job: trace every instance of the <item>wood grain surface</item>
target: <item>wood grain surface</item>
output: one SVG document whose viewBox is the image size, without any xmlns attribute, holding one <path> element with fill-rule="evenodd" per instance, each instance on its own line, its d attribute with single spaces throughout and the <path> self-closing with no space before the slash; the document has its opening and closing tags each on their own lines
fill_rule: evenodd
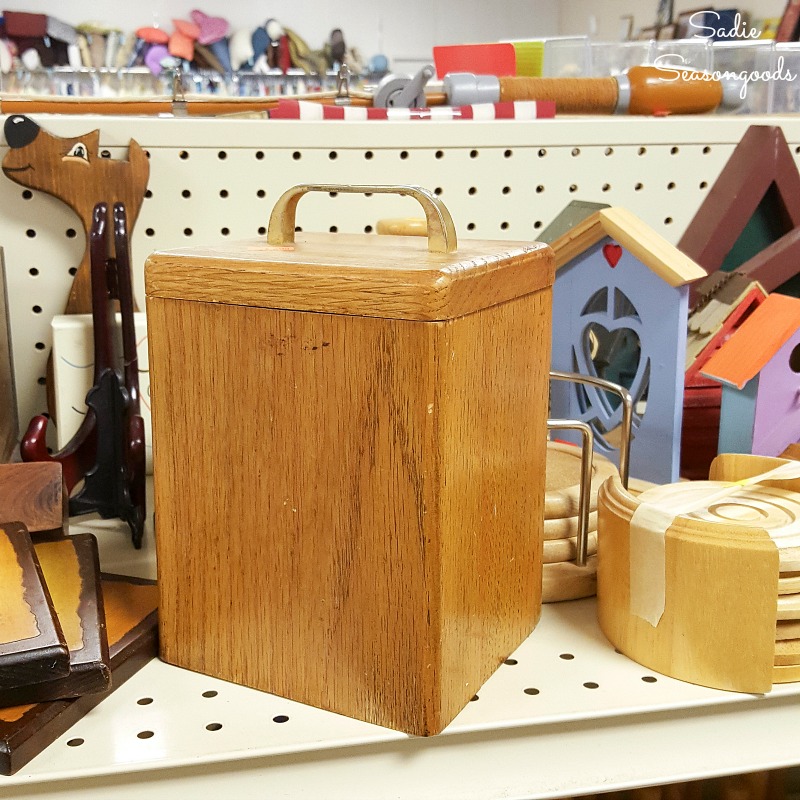
<svg viewBox="0 0 800 800">
<path fill-rule="evenodd" d="M 59 529 L 67 525 L 67 498 L 63 488 L 61 465 L 57 463 L 39 462 L 0 464 L 0 521 L 15 521 L 23 523 L 30 532 Z"/>
<path fill-rule="evenodd" d="M 545 518 L 544 523 L 544 540 L 546 541 L 576 537 L 578 532 L 578 516 L 559 518 L 553 519 Z M 597 511 L 595 510 L 589 513 L 588 527 L 590 531 L 596 531 L 597 527 Z"/>
<path fill-rule="evenodd" d="M 593 596 L 597 591 L 597 555 L 592 555 L 587 558 L 586 566 L 580 567 L 572 562 L 565 562 L 543 565 L 543 588 L 542 593 L 543 603 L 559 602 Z"/>
<path fill-rule="evenodd" d="M 455 254 L 428 253 L 426 241 L 420 237 L 396 236 L 371 237 L 362 235 L 301 233 L 292 246 L 271 246 L 263 239 L 213 246 L 155 252 L 146 260 L 145 283 L 147 297 L 328 313 L 427 321 L 440 321 L 468 314 L 544 289 L 553 283 L 552 255 L 546 245 L 539 243 L 461 241 Z"/>
<path fill-rule="evenodd" d="M 800 665 L 800 639 L 784 640 L 776 641 L 775 650 L 775 666 L 785 666 Z"/>
<path fill-rule="evenodd" d="M 500 663 L 530 633 L 539 618 L 550 315 L 549 293 L 542 291 L 449 322 L 431 323 L 266 309 L 148 297 L 162 658 L 172 663 L 379 724 L 423 735 L 438 732 L 456 715 Z M 168 270 L 160 268 L 148 276 L 150 291 L 161 292 Z M 182 286 L 196 298 L 188 269 L 178 270 Z M 200 276 L 201 294 L 211 284 Z"/>
<path fill-rule="evenodd" d="M 619 479 L 612 479 L 600 489 L 599 503 L 598 586 L 598 617 L 603 634 L 620 650 L 635 661 L 670 676 L 709 687 L 759 693 L 769 691 L 772 683 L 777 606 L 778 550 L 765 531 L 677 518 L 666 532 L 666 593 L 664 614 L 656 628 L 630 612 L 630 521 L 638 502 L 620 486 Z"/>
<path fill-rule="evenodd" d="M 577 557 L 577 538 L 566 538 L 557 540 L 545 540 L 543 548 L 543 564 L 550 564 L 567 561 L 574 561 Z M 597 544 L 598 536 L 597 531 L 589 532 L 587 543 L 587 555 L 594 555 L 597 550 Z"/>
<path fill-rule="evenodd" d="M 19 523 L 0 524 L 0 690 L 9 691 L 31 684 L 67 675 L 69 671 L 69 652 L 27 530 Z"/>
<path fill-rule="evenodd" d="M 788 620 L 784 621 L 778 621 L 776 627 L 776 640 L 800 639 L 800 620 Z"/>
</svg>

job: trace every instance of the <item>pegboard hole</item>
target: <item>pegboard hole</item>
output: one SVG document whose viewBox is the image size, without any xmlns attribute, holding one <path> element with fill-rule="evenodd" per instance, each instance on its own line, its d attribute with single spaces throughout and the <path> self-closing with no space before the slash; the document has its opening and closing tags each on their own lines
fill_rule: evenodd
<svg viewBox="0 0 800 800">
<path fill-rule="evenodd" d="M 538 150 L 538 157 L 542 158 L 546 156 L 548 151 L 544 148 L 542 148 Z"/>
<path fill-rule="evenodd" d="M 72 747 L 77 747 L 83 745 L 86 741 L 82 738 L 74 738 L 67 741 L 67 746 Z"/>
<path fill-rule="evenodd" d="M 479 154 L 479 150 L 474 149 L 472 151 L 471 149 L 469 156 L 473 159 L 477 158 Z"/>
<path fill-rule="evenodd" d="M 574 158 L 575 157 L 579 156 L 581 152 L 580 148 L 576 147 L 572 149 L 571 154 Z"/>
<path fill-rule="evenodd" d="M 653 676 L 643 676 L 641 681 L 648 683 L 655 683 L 657 682 L 657 678 Z"/>
<path fill-rule="evenodd" d="M 45 349 L 46 345 L 42 342 L 36 342 L 35 344 L 35 348 L 40 351 Z"/>
<path fill-rule="evenodd" d="M 301 152 L 299 151 L 294 151 L 291 157 L 295 160 L 300 160 L 302 156 Z"/>
<path fill-rule="evenodd" d="M 575 193 L 578 189 L 578 186 L 575 184 L 571 184 L 569 188 L 569 192 L 571 193 Z"/>
<path fill-rule="evenodd" d="M 152 190 L 148 189 L 145 192 L 145 199 L 151 199 L 153 196 Z"/>
<path fill-rule="evenodd" d="M 599 688 L 599 684 L 598 683 L 589 681 L 591 682 L 584 682 L 583 686 L 588 689 L 595 689 Z"/>
<path fill-rule="evenodd" d="M 218 152 L 218 159 L 223 160 L 227 159 L 227 152 L 223 150 L 222 150 Z"/>
<path fill-rule="evenodd" d="M 336 160 L 338 157 L 338 153 L 335 151 L 330 151 L 328 155 L 329 159 L 332 160 Z"/>
<path fill-rule="evenodd" d="M 155 230 L 151 228 L 147 228 L 145 231 L 146 236 L 151 237 L 155 236 Z"/>
<path fill-rule="evenodd" d="M 665 217 L 664 223 L 665 225 L 669 225 L 673 223 L 673 218 L 671 217 L 667 217 L 666 219 Z"/>
<path fill-rule="evenodd" d="M 705 155 L 711 153 L 712 148 L 709 146 L 704 146 L 702 150 L 702 153 Z"/>
<path fill-rule="evenodd" d="M 222 227 L 224 228 L 221 228 L 221 235 L 226 236 L 230 235 L 230 229 L 226 227 Z"/>
<path fill-rule="evenodd" d="M 701 183 L 700 181 L 699 188 L 702 190 L 707 188 L 708 187 L 708 183 L 706 181 L 702 181 Z"/>
<path fill-rule="evenodd" d="M 212 698 L 217 696 L 218 692 L 215 690 L 209 690 L 202 693 L 202 697 L 207 698 Z"/>
<path fill-rule="evenodd" d="M 33 229 L 30 229 L 26 230 L 26 236 L 29 238 L 35 238 L 37 234 L 35 230 Z"/>
<path fill-rule="evenodd" d="M 273 718 L 273 722 L 280 724 L 287 722 L 290 718 L 286 715 L 279 715 L 274 717 Z"/>
<path fill-rule="evenodd" d="M 216 731 L 221 730 L 223 726 L 222 725 L 221 723 L 211 723 L 205 726 L 207 731 L 211 731 L 212 732 Z"/>
<path fill-rule="evenodd" d="M 29 269 L 29 274 L 34 277 L 39 275 L 39 271 L 38 269 L 34 267 Z"/>
<path fill-rule="evenodd" d="M 181 194 L 183 198 L 187 199 L 191 197 L 191 191 L 187 189 L 184 189 Z"/>
<path fill-rule="evenodd" d="M 225 189 L 221 189 L 219 193 L 219 196 L 224 199 L 228 197 L 229 195 L 229 191 Z"/>
<path fill-rule="evenodd" d="M 436 187 L 434 190 L 434 194 L 437 196 L 439 196 L 443 193 L 443 189 L 440 187 Z"/>
<path fill-rule="evenodd" d="M 263 160 L 265 156 L 264 152 L 260 150 L 255 152 L 255 158 L 258 160 Z"/>
<path fill-rule="evenodd" d="M 476 225 L 472 222 L 471 222 L 467 224 L 466 228 L 468 231 L 472 231 L 475 230 Z"/>
<path fill-rule="evenodd" d="M 75 276 L 77 273 L 77 267 L 71 267 L 68 269 L 68 273 L 72 276 Z"/>
<path fill-rule="evenodd" d="M 644 156 L 647 152 L 647 148 L 643 146 L 642 146 L 638 148 L 637 154 L 640 156 Z"/>
<path fill-rule="evenodd" d="M 364 233 L 368 233 L 366 234 L 372 233 L 373 229 L 374 228 L 370 225 L 366 225 L 364 229 Z"/>
<path fill-rule="evenodd" d="M 26 200 L 30 200 L 33 196 L 33 192 L 27 189 L 22 192 L 22 198 Z"/>
<path fill-rule="evenodd" d="M 137 738 L 144 740 L 152 738 L 155 735 L 153 731 L 145 730 L 137 733 Z"/>
<path fill-rule="evenodd" d="M 438 149 L 435 153 L 435 158 L 437 159 L 441 159 L 445 156 L 444 151 Z"/>
<path fill-rule="evenodd" d="M 295 230 L 296 233 L 304 231 L 302 230 L 304 229 L 300 226 L 297 226 L 296 225 Z M 263 231 L 265 234 L 266 230 L 267 229 L 263 228 L 259 228 L 259 231 Z"/>
<path fill-rule="evenodd" d="M 675 155 L 679 154 L 679 147 L 675 146 L 671 147 L 670 152 L 671 155 Z"/>
<path fill-rule="evenodd" d="M 510 193 L 511 191 L 511 187 L 507 186 L 504 186 L 502 189 L 502 194 L 506 195 Z"/>
<path fill-rule="evenodd" d="M 265 235 L 266 233 L 266 227 L 262 226 L 260 226 L 257 231 L 258 235 Z M 296 231 L 301 231 L 302 229 L 300 228 L 296 228 Z"/>
<path fill-rule="evenodd" d="M 475 195 L 477 192 L 477 188 L 473 186 L 468 189 L 468 194 L 471 195 Z"/>
<path fill-rule="evenodd" d="M 614 151 L 615 150 L 611 147 L 607 147 L 604 152 L 605 156 L 609 156 L 613 155 Z"/>
<path fill-rule="evenodd" d="M 76 233 L 75 229 L 70 228 L 65 231 L 65 233 L 66 237 L 72 239 L 70 238 L 75 238 L 77 235 L 77 231 Z"/>
<path fill-rule="evenodd" d="M 536 189 L 536 193 L 542 193 L 545 191 L 545 187 L 542 185 L 537 185 Z M 506 187 L 507 190 L 510 187 Z"/>
<path fill-rule="evenodd" d="M 193 235 L 193 231 L 192 229 L 187 227 L 183 231 L 184 235 L 188 237 Z"/>
<path fill-rule="evenodd" d="M 409 154 L 408 151 L 404 150 L 399 153 L 399 155 L 400 159 L 404 160 L 408 158 Z"/>
<path fill-rule="evenodd" d="M 470 698 L 470 702 L 474 702 L 480 700 L 479 695 L 475 694 Z"/>
<path fill-rule="evenodd" d="M 42 313 L 42 307 L 38 305 L 34 305 L 32 308 L 33 313 L 38 314 Z"/>
<path fill-rule="evenodd" d="M 568 653 L 563 653 L 559 655 L 559 658 L 563 660 L 572 660 L 575 658 L 574 654 Z"/>
<path fill-rule="evenodd" d="M 609 183 L 605 183 L 601 188 L 601 189 L 603 192 L 607 192 L 611 189 L 611 185 Z"/>
<path fill-rule="evenodd" d="M 374 152 L 370 150 L 366 150 L 364 154 L 364 158 L 367 160 L 371 160 L 374 156 Z"/>
<path fill-rule="evenodd" d="M 109 150 L 105 149 L 101 151 L 100 152 L 101 159 L 102 158 L 108 159 L 111 158 L 111 153 Z"/>
<path fill-rule="evenodd" d="M 190 155 L 188 151 L 184 150 L 181 150 L 179 154 L 180 159 L 184 160 L 188 159 Z"/>
<path fill-rule="evenodd" d="M 151 158 L 151 154 L 149 150 L 144 150 L 145 155 L 147 159 L 149 159 Z M 185 157 L 188 157 L 188 153 L 187 156 Z"/>
<path fill-rule="evenodd" d="M 643 185 L 640 181 L 639 183 L 636 183 L 634 187 L 635 191 L 640 191 L 643 189 Z"/>
<path fill-rule="evenodd" d="M 523 690 L 525 694 L 533 696 L 538 695 L 541 691 L 536 688 L 532 687 L 528 687 Z"/>
<path fill-rule="evenodd" d="M 258 198 L 264 198 L 266 195 L 266 191 L 263 189 L 259 189 L 256 194 Z"/>
<path fill-rule="evenodd" d="M 153 702 L 153 698 L 149 697 L 143 697 L 137 700 L 137 704 L 142 706 L 152 704 Z"/>
<path fill-rule="evenodd" d="M 41 386 L 45 386 L 46 384 L 46 377 L 42 376 L 40 376 L 37 380 L 37 384 Z"/>
<path fill-rule="evenodd" d="M 329 227 L 329 232 L 332 233 L 338 233 L 338 227 L 334 225 Z"/>
<path fill-rule="evenodd" d="M 511 158 L 513 155 L 513 151 L 510 149 L 506 149 L 504 152 L 504 158 Z"/>
<path fill-rule="evenodd" d="M 670 190 L 670 191 L 675 189 L 676 188 L 676 184 L 673 182 L 669 182 L 667 185 L 667 189 Z"/>
<path fill-rule="evenodd" d="M 543 224 L 542 221 L 535 221 L 534 224 L 534 229 L 538 229 L 537 230 L 541 228 Z"/>
<path fill-rule="evenodd" d="M 501 231 L 502 230 L 507 230 L 509 227 L 509 223 L 506 221 L 505 221 L 500 224 Z"/>
<path fill-rule="evenodd" d="M 513 658 L 506 658 L 503 663 L 507 665 L 513 666 L 518 664 L 518 660 Z"/>
<path fill-rule="evenodd" d="M 331 198 L 334 198 L 338 196 L 338 192 L 334 191 L 328 193 Z"/>
</svg>

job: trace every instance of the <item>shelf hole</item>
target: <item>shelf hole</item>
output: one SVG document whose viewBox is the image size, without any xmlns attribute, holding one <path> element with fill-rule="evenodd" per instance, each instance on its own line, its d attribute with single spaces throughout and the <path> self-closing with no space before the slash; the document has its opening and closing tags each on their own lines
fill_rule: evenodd
<svg viewBox="0 0 800 800">
<path fill-rule="evenodd" d="M 258 198 L 264 198 L 266 195 L 266 191 L 263 189 L 259 189 L 256 194 Z"/>
<path fill-rule="evenodd" d="M 518 664 L 518 660 L 513 658 L 506 658 L 503 663 L 507 665 L 513 666 Z"/>
<path fill-rule="evenodd" d="M 469 223 L 468 223 L 466 227 L 468 231 L 472 231 L 474 230 L 476 226 L 475 223 L 471 222 Z"/>
<path fill-rule="evenodd" d="M 229 191 L 225 189 L 221 189 L 223 190 L 220 190 L 219 195 L 223 199 L 228 197 L 229 195 Z"/>
<path fill-rule="evenodd" d="M 146 150 L 144 151 L 146 158 L 150 159 L 151 158 L 151 154 L 149 150 Z M 187 156 L 185 157 L 188 157 L 188 153 Z"/>
<path fill-rule="evenodd" d="M 70 238 L 75 238 L 77 235 L 77 231 L 76 233 L 75 229 L 70 228 L 65 231 L 65 233 L 66 237 L 72 239 Z"/>
<path fill-rule="evenodd" d="M 534 696 L 539 694 L 540 692 L 541 691 L 536 688 L 530 687 L 524 689 L 524 693 L 528 695 Z"/>
<path fill-rule="evenodd" d="M 611 189 L 611 185 L 607 183 L 605 183 L 601 188 L 603 192 L 606 192 L 610 190 Z"/>
<path fill-rule="evenodd" d="M 205 726 L 207 731 L 217 731 L 221 729 L 223 727 L 221 723 L 211 723 Z"/>
<path fill-rule="evenodd" d="M 647 148 L 643 146 L 640 146 L 637 152 L 639 156 L 644 156 L 647 152 Z"/>
<path fill-rule="evenodd" d="M 187 189 L 184 189 L 181 194 L 183 198 L 187 198 L 187 199 L 191 197 L 191 191 Z"/>
<path fill-rule="evenodd" d="M 653 683 L 657 682 L 657 678 L 653 676 L 643 676 L 641 681 L 648 683 Z"/>
<path fill-rule="evenodd" d="M 605 156 L 609 156 L 613 155 L 614 151 L 615 150 L 611 147 L 607 147 L 604 152 Z"/>
<path fill-rule="evenodd" d="M 473 159 L 477 158 L 479 154 L 479 150 L 474 149 L 472 151 L 471 149 L 469 156 Z"/>
<path fill-rule="evenodd" d="M 227 157 L 227 152 L 223 150 L 222 150 L 218 152 L 218 158 L 221 160 L 225 160 Z"/>
<path fill-rule="evenodd" d="M 153 731 L 145 730 L 146 731 L 141 731 L 137 734 L 137 738 L 144 740 L 151 738 L 155 735 Z"/>
<path fill-rule="evenodd" d="M 408 158 L 409 154 L 408 151 L 404 150 L 399 153 L 399 155 L 400 159 L 404 160 Z"/>
<path fill-rule="evenodd" d="M 583 686 L 588 689 L 595 689 L 599 688 L 599 684 L 595 682 L 584 682 Z"/>
<path fill-rule="evenodd" d="M 35 238 L 37 234 L 35 230 L 33 229 L 30 229 L 26 230 L 26 236 L 29 238 Z"/>
<path fill-rule="evenodd" d="M 179 156 L 182 160 L 185 160 L 189 158 L 189 152 L 185 150 L 181 150 L 183 151 L 180 151 Z"/>
<path fill-rule="evenodd" d="M 643 184 L 639 182 L 640 183 L 636 183 L 634 187 L 635 191 L 641 191 L 643 188 Z"/>
<path fill-rule="evenodd" d="M 364 233 L 368 233 L 366 234 L 372 233 L 373 229 L 374 228 L 370 225 L 366 225 L 364 229 Z"/>
<path fill-rule="evenodd" d="M 671 217 L 667 217 L 666 219 L 665 217 L 664 223 L 665 225 L 669 225 L 672 224 L 673 220 L 673 218 Z"/>
<path fill-rule="evenodd" d="M 137 700 L 137 704 L 142 706 L 147 705 L 153 703 L 153 698 L 149 697 L 144 697 Z"/>
<path fill-rule="evenodd" d="M 302 156 L 301 152 L 299 151 L 294 151 L 291 157 L 295 160 L 300 160 Z"/>
<path fill-rule="evenodd" d="M 298 233 L 298 232 L 302 232 L 303 230 L 301 226 L 296 226 L 295 228 L 295 232 Z M 261 228 L 258 230 L 266 232 L 266 230 L 265 228 Z"/>
<path fill-rule="evenodd" d="M 575 157 L 579 156 L 581 152 L 580 148 L 577 148 L 577 147 L 572 149 L 571 154 L 574 158 Z"/>
<path fill-rule="evenodd" d="M 75 276 L 77 272 L 77 267 L 72 267 L 70 268 L 69 268 L 68 272 L 71 276 Z"/>
<path fill-rule="evenodd" d="M 32 199 L 33 195 L 33 191 L 27 189 L 22 192 L 22 195 L 23 199 L 28 200 Z"/>
<path fill-rule="evenodd" d="M 329 197 L 334 198 L 338 196 L 338 192 L 334 191 L 330 192 L 329 193 Z"/>
<path fill-rule="evenodd" d="M 438 196 L 439 196 L 443 193 L 443 189 L 440 187 L 436 187 L 434 190 L 434 194 Z"/>
<path fill-rule="evenodd" d="M 547 152 L 546 148 L 542 148 L 538 150 L 538 157 L 542 158 L 546 156 Z"/>
<path fill-rule="evenodd" d="M 536 193 L 542 193 L 545 191 L 545 187 L 542 185 L 538 185 L 536 188 Z"/>
<path fill-rule="evenodd" d="M 442 159 L 444 156 L 444 151 L 440 150 L 435 151 L 435 158 L 438 159 Z"/>
<path fill-rule="evenodd" d="M 468 194 L 471 195 L 475 195 L 477 191 L 476 187 L 470 187 L 468 190 Z"/>
<path fill-rule="evenodd" d="M 543 224 L 542 221 L 535 221 L 534 224 L 534 229 L 538 229 L 537 230 L 541 228 Z"/>
<path fill-rule="evenodd" d="M 673 182 L 669 182 L 671 183 L 668 183 L 667 188 L 669 190 L 674 190 L 676 186 L 677 185 Z"/>
<path fill-rule="evenodd" d="M 510 193 L 511 191 L 511 187 L 507 186 L 504 186 L 502 189 L 502 194 L 506 195 Z"/>
<path fill-rule="evenodd" d="M 670 154 L 673 155 L 677 155 L 679 152 L 679 147 L 675 146 L 672 146 L 670 150 Z"/>
<path fill-rule="evenodd" d="M 155 235 L 155 231 L 151 228 L 147 228 L 145 231 L 146 236 L 151 237 Z"/>
<path fill-rule="evenodd" d="M 506 149 L 504 152 L 504 158 L 511 158 L 513 155 L 513 151 L 510 149 Z"/>
<path fill-rule="evenodd" d="M 148 199 L 152 198 L 153 194 L 151 190 L 149 189 L 148 188 L 145 192 L 145 198 Z"/>
<path fill-rule="evenodd" d="M 193 231 L 192 229 L 187 227 L 183 230 L 184 235 L 188 237 L 193 235 Z"/>
<path fill-rule="evenodd" d="M 364 195 L 366 197 L 372 197 L 373 195 L 373 193 L 371 192 L 365 192 Z"/>
<path fill-rule="evenodd" d="M 338 157 L 338 153 L 335 151 L 330 151 L 328 156 L 330 160 L 336 160 Z"/>
<path fill-rule="evenodd" d="M 500 226 L 501 230 L 506 230 L 509 228 L 509 224 L 507 221 L 503 221 Z"/>
<path fill-rule="evenodd" d="M 569 192 L 571 193 L 575 193 L 578 189 L 578 186 L 575 184 L 571 184 L 569 188 Z"/>
<path fill-rule="evenodd" d="M 82 738 L 74 738 L 67 741 L 67 746 L 72 747 L 77 747 L 84 744 L 85 740 Z"/>
<path fill-rule="evenodd" d="M 366 150 L 364 154 L 364 158 L 367 160 L 371 160 L 374 156 L 374 152 L 370 150 Z"/>
<path fill-rule="evenodd" d="M 338 227 L 336 226 L 330 226 L 329 228 L 329 232 L 332 233 L 338 233 Z"/>
<path fill-rule="evenodd" d="M 35 348 L 40 351 L 45 349 L 46 345 L 42 342 L 36 342 L 35 344 Z"/>
<path fill-rule="evenodd" d="M 708 187 L 708 183 L 706 181 L 702 181 L 701 183 L 700 181 L 699 188 L 702 190 L 707 188 Z"/>
<path fill-rule="evenodd" d="M 559 658 L 563 660 L 572 660 L 576 657 L 573 654 L 569 653 L 563 653 L 559 655 Z"/>
<path fill-rule="evenodd" d="M 227 236 L 231 233 L 230 232 L 229 228 L 225 227 L 224 226 L 221 230 L 221 235 L 226 236 Z"/>
<path fill-rule="evenodd" d="M 37 380 L 37 384 L 41 386 L 45 386 L 46 384 L 46 379 L 44 376 L 40 376 Z"/>
<path fill-rule="evenodd" d="M 34 277 L 39 275 L 39 270 L 34 267 L 29 269 L 29 274 Z"/>
<path fill-rule="evenodd" d="M 260 226 L 257 231 L 258 235 L 265 235 L 266 233 L 266 227 L 262 226 Z M 303 230 L 299 228 L 295 230 Z"/>
<path fill-rule="evenodd" d="M 202 697 L 207 698 L 212 698 L 217 696 L 218 692 L 215 690 L 209 690 L 202 693 Z"/>
<path fill-rule="evenodd" d="M 42 307 L 38 305 L 34 305 L 32 308 L 33 313 L 38 314 L 42 313 Z"/>
<path fill-rule="evenodd" d="M 709 154 L 711 151 L 711 147 L 709 146 L 704 146 L 702 150 L 702 153 L 705 154 Z"/>
<path fill-rule="evenodd" d="M 474 702 L 480 700 L 479 695 L 475 694 L 470 698 L 470 702 Z"/>
<path fill-rule="evenodd" d="M 263 160 L 264 158 L 264 152 L 260 150 L 255 152 L 255 158 L 258 160 Z"/>
<path fill-rule="evenodd" d="M 273 718 L 273 722 L 278 723 L 284 723 L 288 721 L 289 717 L 286 715 L 279 715 Z"/>
<path fill-rule="evenodd" d="M 111 154 L 109 150 L 105 149 L 101 151 L 100 152 L 101 159 L 102 158 L 108 159 L 111 158 Z"/>
</svg>

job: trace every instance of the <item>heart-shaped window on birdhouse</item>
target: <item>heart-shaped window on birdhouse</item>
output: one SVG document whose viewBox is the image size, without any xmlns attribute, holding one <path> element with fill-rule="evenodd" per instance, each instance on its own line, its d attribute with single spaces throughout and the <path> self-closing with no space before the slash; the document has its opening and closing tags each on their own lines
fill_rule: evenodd
<svg viewBox="0 0 800 800">
<path fill-rule="evenodd" d="M 650 377 L 650 358 L 642 353 L 641 336 L 641 318 L 630 298 L 619 288 L 604 287 L 592 296 L 581 313 L 582 331 L 579 344 L 573 347 L 573 367 L 577 373 L 604 379 L 627 388 L 633 397 L 634 404 L 633 427 L 637 428 L 645 411 Z M 592 427 L 598 445 L 606 451 L 619 447 L 621 418 L 620 400 L 618 396 L 590 386 L 575 385 L 581 418 Z"/>
</svg>

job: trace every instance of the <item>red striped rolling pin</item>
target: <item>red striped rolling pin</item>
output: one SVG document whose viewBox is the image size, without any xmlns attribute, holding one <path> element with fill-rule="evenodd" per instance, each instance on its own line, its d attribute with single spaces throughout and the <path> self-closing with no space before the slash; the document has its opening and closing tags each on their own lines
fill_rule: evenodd
<svg viewBox="0 0 800 800">
<path fill-rule="evenodd" d="M 414 109 L 324 105 L 314 102 L 294 100 L 280 100 L 276 108 L 269 111 L 270 119 L 329 120 L 363 121 L 368 120 L 452 120 L 460 119 L 489 120 L 511 119 L 526 120 L 551 118 L 555 116 L 555 101 L 521 101 L 490 103 L 459 106 L 455 107 L 441 106 Z"/>
</svg>

